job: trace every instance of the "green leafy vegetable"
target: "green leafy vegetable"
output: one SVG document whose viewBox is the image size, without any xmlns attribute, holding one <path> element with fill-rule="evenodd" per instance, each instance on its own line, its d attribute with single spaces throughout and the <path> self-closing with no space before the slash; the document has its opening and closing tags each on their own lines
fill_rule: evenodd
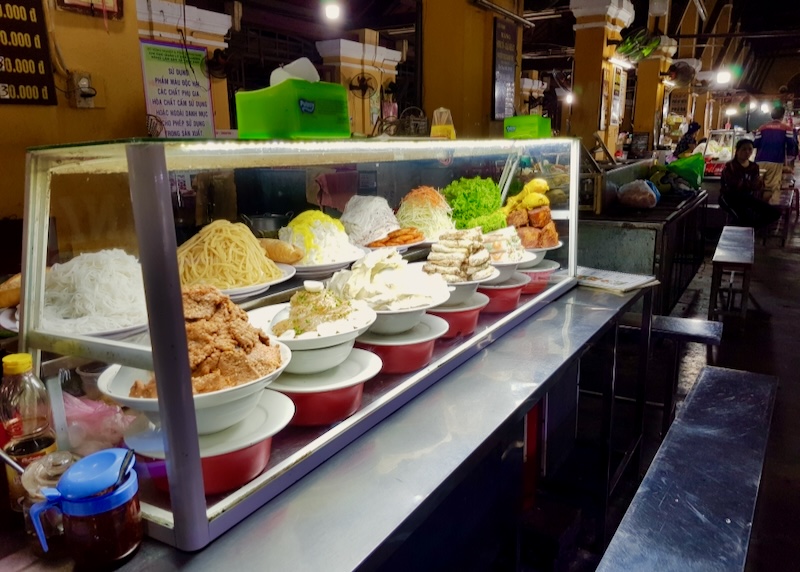
<svg viewBox="0 0 800 572">
<path fill-rule="evenodd" d="M 495 182 L 487 178 L 476 177 L 474 178 L 462 178 L 449 184 L 442 192 L 446 200 L 453 210 L 452 217 L 458 229 L 472 228 L 470 221 L 479 217 L 491 214 L 501 207 L 501 197 L 500 190 Z"/>
<path fill-rule="evenodd" d="M 498 210 L 489 214 L 480 216 L 469 220 L 465 228 L 473 228 L 479 226 L 481 227 L 484 234 L 489 233 L 507 226 L 506 217 L 502 210 Z"/>
</svg>

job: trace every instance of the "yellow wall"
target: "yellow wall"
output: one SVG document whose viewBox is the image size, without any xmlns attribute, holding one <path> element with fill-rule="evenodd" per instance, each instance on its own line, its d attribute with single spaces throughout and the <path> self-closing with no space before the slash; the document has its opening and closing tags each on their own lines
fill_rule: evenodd
<svg viewBox="0 0 800 572">
<path fill-rule="evenodd" d="M 3 175 L 0 185 L 0 218 L 22 216 L 25 166 L 25 149 L 31 146 L 146 135 L 143 86 L 141 79 L 137 21 L 135 15 L 135 5 L 132 1 L 126 8 L 126 17 L 121 21 L 108 20 L 108 32 L 104 30 L 103 19 L 59 11 L 54 14 L 57 39 L 67 66 L 73 69 L 91 73 L 100 93 L 98 99 L 104 100 L 105 107 L 101 109 L 74 109 L 69 107 L 63 93 L 58 93 L 58 106 L 0 105 L 0 171 Z M 56 86 L 64 90 L 66 79 L 56 76 Z"/>
<path fill-rule="evenodd" d="M 451 111 L 458 138 L 502 137 L 502 121 L 492 121 L 492 104 L 493 26 L 494 18 L 503 16 L 477 7 L 467 0 L 423 0 L 422 14 L 423 20 L 423 107 L 429 119 L 437 108 L 444 107 Z M 495 4 L 517 13 L 521 11 L 521 3 L 514 0 L 496 0 Z M 521 69 L 521 31 L 518 27 L 517 70 Z M 519 74 L 518 70 L 515 93 L 519 91 Z"/>
<path fill-rule="evenodd" d="M 55 36 L 68 69 L 92 73 L 92 82 L 98 91 L 95 109 L 76 109 L 69 107 L 64 93 L 57 92 L 58 106 L 0 105 L 0 174 L 0 218 L 21 218 L 23 214 L 24 194 L 25 150 L 34 146 L 146 136 L 146 117 L 137 20 L 135 2 L 131 1 L 126 7 L 124 19 L 109 20 L 106 32 L 103 19 L 62 11 L 54 11 Z M 215 126 L 220 129 L 230 128 L 226 81 L 212 80 Z M 56 88 L 66 88 L 66 78 L 55 76 Z"/>
</svg>

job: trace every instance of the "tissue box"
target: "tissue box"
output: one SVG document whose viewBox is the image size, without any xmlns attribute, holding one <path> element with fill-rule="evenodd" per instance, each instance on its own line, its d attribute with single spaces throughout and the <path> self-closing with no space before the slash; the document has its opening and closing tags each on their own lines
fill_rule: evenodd
<svg viewBox="0 0 800 572">
<path fill-rule="evenodd" d="M 523 115 L 510 117 L 504 119 L 504 138 L 521 139 L 548 138 L 552 136 L 551 127 L 551 119 L 536 115 Z"/>
<path fill-rule="evenodd" d="M 311 82 L 299 79 L 287 79 L 277 85 L 254 91 L 240 91 L 235 94 L 238 135 L 240 139 L 317 139 L 350 138 L 350 127 L 346 88 L 342 85 L 324 82 Z"/>
</svg>

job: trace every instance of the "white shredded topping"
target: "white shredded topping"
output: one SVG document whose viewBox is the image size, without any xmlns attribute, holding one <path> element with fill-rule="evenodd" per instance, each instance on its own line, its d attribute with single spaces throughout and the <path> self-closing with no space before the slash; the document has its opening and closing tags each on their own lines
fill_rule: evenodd
<svg viewBox="0 0 800 572">
<path fill-rule="evenodd" d="M 392 231 L 398 230 L 400 226 L 391 208 L 385 198 L 373 196 L 363 196 L 355 195 L 347 203 L 344 211 L 340 219 L 351 241 L 362 246 L 366 246 L 370 243 L 385 237 Z"/>
</svg>

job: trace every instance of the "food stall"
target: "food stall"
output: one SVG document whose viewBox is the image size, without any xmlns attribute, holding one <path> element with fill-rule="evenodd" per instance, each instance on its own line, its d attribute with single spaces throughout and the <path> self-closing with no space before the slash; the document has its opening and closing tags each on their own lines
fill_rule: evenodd
<svg viewBox="0 0 800 572">
<path fill-rule="evenodd" d="M 579 261 L 581 265 L 633 273 L 654 275 L 660 283 L 654 294 L 653 313 L 668 315 L 702 264 L 704 253 L 703 229 L 705 225 L 707 193 L 701 190 L 697 195 L 687 197 L 665 194 L 654 209 L 634 209 L 611 203 L 607 204 L 601 215 L 582 211 L 579 229 Z M 612 184 L 618 187 L 633 180 L 649 178 L 653 160 L 645 160 L 608 170 L 604 174 L 606 185 Z"/>
<path fill-rule="evenodd" d="M 136 141 L 32 150 L 26 204 L 23 305 L 19 317 L 20 350 L 32 352 L 38 368 L 43 351 L 66 360 L 99 361 L 113 365 L 98 385 L 112 401 L 146 410 L 147 437 L 126 435 L 126 444 L 137 443 L 141 507 L 148 535 L 184 550 L 196 550 L 210 543 L 437 382 L 576 286 L 578 141 L 566 139 L 526 141 L 433 141 L 292 143 L 276 142 Z M 377 373 L 369 383 L 359 383 L 364 392 L 355 410 L 333 423 L 283 426 L 258 433 L 271 447 L 266 465 L 233 488 L 219 481 L 221 469 L 208 470 L 209 449 L 218 460 L 252 445 L 253 434 L 229 444 L 226 432 L 213 423 L 220 420 L 185 389 L 190 386 L 179 265 L 169 181 L 173 173 L 353 165 L 367 165 L 376 173 L 378 194 L 396 187 L 395 173 L 414 180 L 408 187 L 433 182 L 440 187 L 474 173 L 493 173 L 501 187 L 518 179 L 521 158 L 537 163 L 554 154 L 560 156 L 557 170 L 571 182 L 551 211 L 560 238 L 557 245 L 535 251 L 555 263 L 541 287 L 521 293 L 531 278 L 517 272 L 508 281 L 479 288 L 491 301 L 496 296 L 503 302 L 495 313 L 482 313 L 473 333 L 431 343 L 429 359 L 416 370 L 402 373 Z M 96 332 L 50 327 L 44 305 L 46 251 L 49 216 L 56 218 L 60 261 L 65 263 L 115 247 L 138 256 L 146 299 L 148 323 L 131 326 L 111 326 Z M 281 269 L 281 279 L 230 290 L 230 296 L 252 314 L 287 299 L 303 287 L 304 278 L 324 279 L 354 261 L 335 262 L 325 261 Z M 127 377 L 126 387 L 151 375 L 180 382 L 159 385 L 158 396 L 150 399 L 115 392 L 114 385 Z M 298 393 L 280 384 L 287 374 L 274 378 L 280 371 L 263 378 L 279 391 L 263 390 L 283 409 L 276 413 L 270 400 L 263 398 L 258 407 L 279 418 L 289 407 L 277 395 Z M 380 344 L 375 335 L 358 339 L 371 355 Z M 281 347 L 281 368 L 291 363 L 286 345 Z M 401 319 L 390 312 L 383 322 Z"/>
<path fill-rule="evenodd" d="M 736 144 L 741 138 L 748 138 L 752 139 L 753 135 L 742 129 L 734 129 L 712 130 L 709 135 L 704 154 L 706 163 L 704 175 L 704 188 L 709 194 L 711 204 L 716 204 L 719 192 L 719 179 L 725 164 L 733 158 Z"/>
</svg>

